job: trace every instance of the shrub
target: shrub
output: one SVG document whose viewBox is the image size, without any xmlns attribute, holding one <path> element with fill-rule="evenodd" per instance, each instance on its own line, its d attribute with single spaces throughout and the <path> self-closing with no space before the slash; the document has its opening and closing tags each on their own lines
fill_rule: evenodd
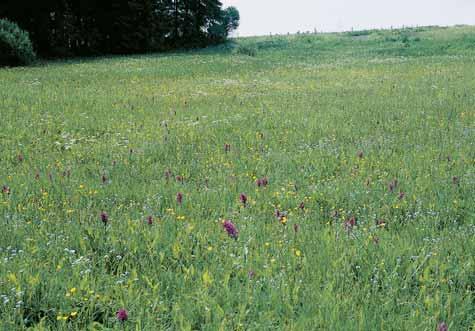
<svg viewBox="0 0 475 331">
<path fill-rule="evenodd" d="M 7 66 L 26 65 L 30 64 L 36 60 L 36 56 L 28 33 L 20 29 L 17 24 L 5 19 L 0 19 L 0 66 Z"/>
<path fill-rule="evenodd" d="M 257 48 L 253 46 L 241 45 L 240 45 L 235 49 L 235 53 L 241 55 L 245 55 L 253 57 L 257 56 Z"/>
</svg>

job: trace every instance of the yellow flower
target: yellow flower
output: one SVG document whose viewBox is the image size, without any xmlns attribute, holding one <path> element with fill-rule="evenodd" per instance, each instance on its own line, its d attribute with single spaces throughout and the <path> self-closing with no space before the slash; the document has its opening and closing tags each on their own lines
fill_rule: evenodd
<svg viewBox="0 0 475 331">
<path fill-rule="evenodd" d="M 288 220 L 286 216 L 282 216 L 280 219 L 280 221 L 284 226 L 286 224 Z"/>
<path fill-rule="evenodd" d="M 78 314 L 78 312 L 74 311 L 75 312 L 71 312 L 70 315 L 71 318 L 75 318 Z"/>
<path fill-rule="evenodd" d="M 300 250 L 299 249 L 295 249 L 294 253 L 296 257 L 300 257 L 302 254 Z"/>
</svg>

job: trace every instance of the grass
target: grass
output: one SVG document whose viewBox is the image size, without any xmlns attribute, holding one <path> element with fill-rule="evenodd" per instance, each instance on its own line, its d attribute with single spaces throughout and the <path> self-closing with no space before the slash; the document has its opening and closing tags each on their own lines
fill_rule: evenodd
<svg viewBox="0 0 475 331">
<path fill-rule="evenodd" d="M 184 53 L 49 62 L 37 67 L 0 70 L 0 189 L 1 232 L 0 237 L 0 330 L 433 330 L 444 320 L 452 331 L 475 329 L 475 78 L 475 27 L 426 28 L 356 33 L 280 36 L 239 39 L 226 46 Z M 221 222 L 231 220 L 239 232 L 236 240 L 227 235 Z M 128 311 L 128 321 L 118 322 L 115 314 L 121 307 Z M 268 185 L 255 185 L 260 178 L 268 178 Z M 107 223 L 101 221 L 101 212 L 107 213 Z"/>
</svg>

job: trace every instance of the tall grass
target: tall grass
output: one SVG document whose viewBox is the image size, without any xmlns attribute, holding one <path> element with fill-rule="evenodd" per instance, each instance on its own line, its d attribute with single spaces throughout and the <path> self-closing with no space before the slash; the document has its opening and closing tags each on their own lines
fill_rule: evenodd
<svg viewBox="0 0 475 331">
<path fill-rule="evenodd" d="M 0 213 L 3 227 L 0 236 L 0 330 L 10 330 L 294 330 L 433 330 L 443 321 L 454 331 L 474 328 L 475 214 L 475 68 L 473 58 L 473 27 L 443 29 L 371 32 L 360 38 L 347 34 L 335 34 L 239 39 L 237 45 L 258 49 L 254 57 L 236 53 L 227 48 L 192 53 L 110 58 L 47 63 L 39 68 L 0 70 L 0 189 Z M 399 33 L 407 34 L 407 46 L 398 39 Z"/>
</svg>

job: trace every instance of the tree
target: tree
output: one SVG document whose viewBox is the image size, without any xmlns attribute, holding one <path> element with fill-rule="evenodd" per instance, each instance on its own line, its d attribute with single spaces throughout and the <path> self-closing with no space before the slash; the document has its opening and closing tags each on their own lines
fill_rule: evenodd
<svg viewBox="0 0 475 331">
<path fill-rule="evenodd" d="M 0 4 L 0 15 L 18 23 L 21 28 L 29 32 L 32 41 L 39 54 L 45 56 L 61 56 L 118 53 L 134 53 L 188 47 L 201 47 L 211 43 L 224 41 L 230 32 L 239 26 L 239 12 L 233 6 L 223 10 L 221 0 L 110 0 L 106 1 L 88 0 L 43 0 L 39 1 L 23 0 L 2 0 Z"/>
<path fill-rule="evenodd" d="M 230 33 L 238 28 L 240 23 L 240 16 L 239 12 L 236 8 L 231 6 L 221 11 L 221 14 L 218 20 L 214 21 L 208 29 L 209 39 L 213 42 L 222 42 L 226 40 Z"/>
</svg>

